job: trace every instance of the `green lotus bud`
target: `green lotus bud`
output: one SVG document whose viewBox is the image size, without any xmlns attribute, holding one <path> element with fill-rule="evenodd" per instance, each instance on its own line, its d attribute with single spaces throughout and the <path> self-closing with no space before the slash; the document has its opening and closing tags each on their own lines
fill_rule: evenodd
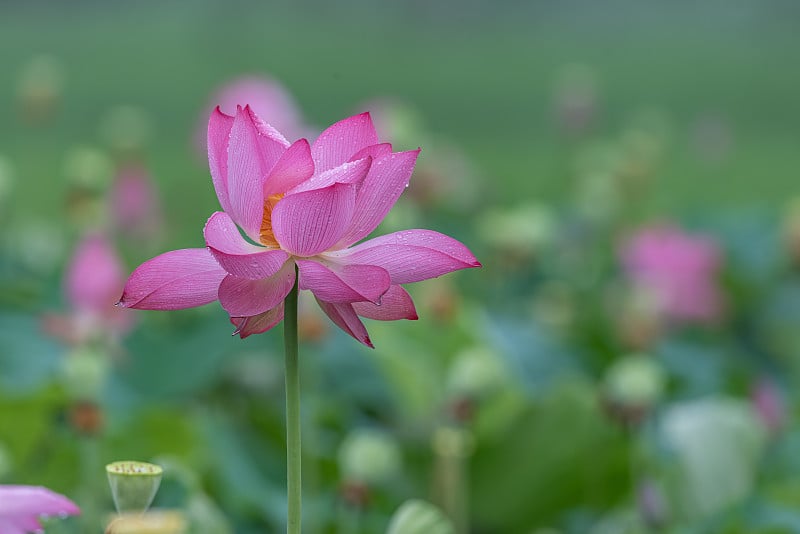
<svg viewBox="0 0 800 534">
<path fill-rule="evenodd" d="M 379 484 L 396 476 L 401 468 L 401 456 L 399 447 L 394 438 L 382 431 L 371 429 L 362 429 L 351 432 L 345 439 L 340 447 L 338 457 L 341 470 L 344 478 L 349 481 L 356 481 L 370 485 Z"/>
<path fill-rule="evenodd" d="M 658 401 L 662 395 L 666 379 L 664 371 L 659 363 L 653 358 L 647 355 L 635 354 L 620 358 L 608 370 L 605 377 L 605 387 L 610 400 L 625 406 L 640 407 L 649 407 Z"/>
<path fill-rule="evenodd" d="M 159 487 L 163 471 L 160 466 L 148 463 L 135 461 L 119 461 L 107 465 L 106 470 L 116 508 L 119 513 L 143 513 L 148 509 Z"/>
<path fill-rule="evenodd" d="M 64 165 L 64 173 L 69 183 L 74 187 L 93 192 L 100 193 L 106 190 L 111 181 L 113 172 L 113 165 L 109 157 L 102 151 L 92 147 L 75 147 L 68 152 Z"/>
<path fill-rule="evenodd" d="M 455 529 L 452 523 L 438 508 L 431 504 L 420 500 L 411 500 L 404 503 L 394 514 L 387 530 L 387 534 L 455 534 Z"/>
</svg>

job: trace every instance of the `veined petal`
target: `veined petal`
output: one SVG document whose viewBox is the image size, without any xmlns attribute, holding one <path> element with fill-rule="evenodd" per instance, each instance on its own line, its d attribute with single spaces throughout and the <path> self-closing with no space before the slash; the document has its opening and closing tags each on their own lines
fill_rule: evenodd
<svg viewBox="0 0 800 534">
<path fill-rule="evenodd" d="M 346 247 L 362 239 L 371 233 L 387 215 L 409 183 L 419 152 L 419 150 L 394 153 L 374 161 L 358 192 L 354 216 L 350 226 L 343 236 L 336 245 L 336 248 Z"/>
<path fill-rule="evenodd" d="M 283 194 L 312 177 L 314 173 L 314 163 L 311 156 L 310 145 L 306 139 L 300 139 L 291 145 L 275 164 L 264 183 L 263 194 L 264 198 L 277 194 Z"/>
<path fill-rule="evenodd" d="M 369 113 L 363 113 L 340 121 L 332 125 L 322 132 L 313 144 L 311 150 L 317 172 L 323 172 L 350 160 L 353 155 L 364 148 L 378 143 L 378 137 Z"/>
<path fill-rule="evenodd" d="M 225 277 L 220 285 L 218 294 L 221 305 L 228 312 L 231 317 L 245 317 L 258 315 L 275 307 L 284 300 L 292 288 L 295 280 L 295 271 L 293 262 L 286 262 L 282 268 L 271 277 L 255 280 L 229 275 Z"/>
<path fill-rule="evenodd" d="M 402 319 L 417 320 L 418 316 L 412 299 L 405 289 L 398 285 L 392 285 L 389 289 L 381 298 L 380 304 L 375 304 L 371 302 L 353 302 L 352 305 L 355 312 L 360 316 L 372 319 L 386 321 L 390 321 Z"/>
<path fill-rule="evenodd" d="M 326 258 L 341 263 L 379 265 L 389 272 L 393 284 L 410 283 L 437 277 L 456 270 L 481 266 L 469 249 L 458 241 L 450 237 L 431 230 L 406 230 L 374 238 L 349 249 L 324 254 Z"/>
<path fill-rule="evenodd" d="M 263 333 L 269 330 L 278 324 L 284 318 L 284 304 L 282 301 L 278 306 L 260 314 L 248 317 L 231 317 L 230 321 L 237 328 L 232 335 L 239 335 L 242 340 L 250 335 Z"/>
<path fill-rule="evenodd" d="M 129 277 L 118 305 L 127 308 L 162 310 L 176 310 L 199 306 L 212 302 L 217 299 L 217 292 L 221 281 L 227 274 L 206 248 L 200 249 L 183 249 L 168 252 L 151 259 L 137 267 Z"/>
<path fill-rule="evenodd" d="M 36 486 L 0 485 L 0 518 L 12 518 L 21 520 L 22 516 L 41 516 L 76 515 L 80 513 L 78 506 L 66 497 L 44 487 Z"/>
<path fill-rule="evenodd" d="M 325 301 L 333 303 L 353 302 L 365 300 L 376 303 L 380 302 L 383 294 L 390 288 L 390 274 L 383 268 L 372 265 L 332 265 L 333 270 L 314 260 L 296 260 L 300 273 L 299 288 L 311 290 L 315 296 Z"/>
<path fill-rule="evenodd" d="M 230 211 L 231 207 L 228 192 L 228 147 L 231 131 L 234 121 L 234 117 L 224 114 L 218 106 L 212 113 L 208 125 L 208 132 L 207 145 L 210 171 L 214 188 L 223 211 Z"/>
<path fill-rule="evenodd" d="M 312 190 L 320 189 L 338 183 L 357 184 L 355 185 L 360 186 L 368 174 L 372 161 L 370 156 L 365 157 L 354 161 L 344 163 L 332 169 L 316 174 L 290 191 L 291 194 Z"/>
<path fill-rule="evenodd" d="M 338 241 L 349 224 L 353 214 L 356 193 L 354 185 L 338 183 L 325 188 L 288 195 L 278 202 L 272 212 L 272 225 L 275 237 L 282 248 L 297 256 L 313 256 L 328 249 Z"/>
<path fill-rule="evenodd" d="M 233 219 L 254 241 L 258 242 L 264 207 L 264 183 L 273 168 L 288 147 L 288 143 L 280 135 L 257 118 L 250 108 L 238 109 L 231 129 L 227 155 L 228 175 L 228 195 L 231 209 L 227 210 Z"/>
<path fill-rule="evenodd" d="M 392 147 L 391 143 L 378 143 L 380 144 L 371 145 L 364 148 L 359 151 L 352 156 L 349 161 L 353 161 L 367 157 L 372 157 L 374 160 L 388 155 L 392 153 Z"/>
<path fill-rule="evenodd" d="M 270 249 L 252 244 L 246 241 L 241 235 L 233 220 L 225 212 L 216 212 L 209 219 L 204 229 L 206 243 L 211 253 L 225 271 L 238 277 L 252 279 L 268 278 L 277 272 L 284 264 L 289 256 L 285 251 L 278 249 Z"/>
<path fill-rule="evenodd" d="M 365 326 L 361 321 L 351 305 L 346 303 L 338 304 L 327 302 L 317 299 L 317 301 L 320 307 L 332 321 L 344 331 L 363 344 L 371 348 L 374 348 Z"/>
</svg>

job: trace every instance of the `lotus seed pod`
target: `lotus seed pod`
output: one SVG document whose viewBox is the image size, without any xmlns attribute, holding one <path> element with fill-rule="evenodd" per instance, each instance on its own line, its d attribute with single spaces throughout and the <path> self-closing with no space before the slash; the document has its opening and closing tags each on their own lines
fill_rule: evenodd
<svg viewBox="0 0 800 534">
<path fill-rule="evenodd" d="M 455 534 L 455 529 L 452 523 L 438 508 L 431 504 L 420 500 L 411 500 L 404 503 L 394 514 L 387 530 L 387 534 Z"/>
<path fill-rule="evenodd" d="M 401 458 L 399 446 L 393 437 L 379 430 L 367 429 L 352 431 L 343 442 L 339 450 L 339 464 L 344 478 L 349 481 L 358 481 L 369 485 L 379 484 L 392 478 L 400 472 L 401 466 Z"/>
<path fill-rule="evenodd" d="M 500 389 L 507 380 L 507 374 L 499 355 L 485 347 L 473 347 L 462 351 L 458 354 L 450 368 L 447 380 L 447 389 L 453 396 L 466 397 L 476 399 L 484 397 Z"/>
<path fill-rule="evenodd" d="M 605 389 L 611 401 L 625 406 L 647 408 L 658 402 L 663 392 L 666 379 L 664 371 L 659 363 L 648 355 L 634 354 L 622 358 L 616 361 L 608 370 L 605 377 Z"/>
<path fill-rule="evenodd" d="M 135 461 L 119 461 L 107 465 L 106 470 L 116 508 L 120 514 L 131 513 L 143 513 L 148 509 L 159 488 L 163 471 L 160 466 L 148 463 Z"/>
</svg>

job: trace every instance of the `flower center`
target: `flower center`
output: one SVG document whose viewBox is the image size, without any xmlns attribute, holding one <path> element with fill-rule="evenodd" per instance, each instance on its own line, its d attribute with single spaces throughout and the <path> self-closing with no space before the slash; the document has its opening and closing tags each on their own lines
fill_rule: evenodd
<svg viewBox="0 0 800 534">
<path fill-rule="evenodd" d="M 276 204 L 283 198 L 284 194 L 275 194 L 268 197 L 265 202 L 259 237 L 262 244 L 268 247 L 278 247 L 280 246 L 274 235 L 272 224 L 272 212 Z"/>
</svg>

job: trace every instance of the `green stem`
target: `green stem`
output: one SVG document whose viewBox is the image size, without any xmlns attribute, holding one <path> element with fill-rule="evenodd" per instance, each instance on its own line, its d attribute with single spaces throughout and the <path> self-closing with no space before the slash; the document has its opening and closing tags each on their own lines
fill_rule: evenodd
<svg viewBox="0 0 800 534">
<path fill-rule="evenodd" d="M 296 271 L 294 287 L 286 298 L 284 306 L 284 321 L 286 400 L 287 434 L 287 477 L 288 511 L 287 534 L 301 534 L 301 443 L 300 420 L 298 346 L 298 284 Z"/>
</svg>

